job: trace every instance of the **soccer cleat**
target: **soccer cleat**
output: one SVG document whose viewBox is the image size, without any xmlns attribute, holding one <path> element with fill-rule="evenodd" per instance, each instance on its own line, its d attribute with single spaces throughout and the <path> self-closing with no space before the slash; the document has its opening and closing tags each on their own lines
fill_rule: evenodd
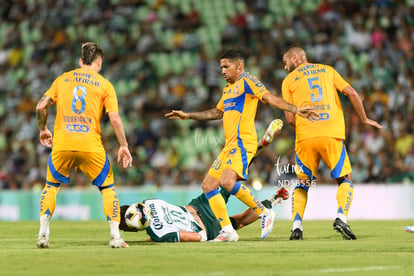
<svg viewBox="0 0 414 276">
<path fill-rule="evenodd" d="M 236 231 L 230 232 L 222 230 L 221 230 L 218 236 L 214 239 L 208 242 L 237 242 L 239 238 L 239 236 Z"/>
<path fill-rule="evenodd" d="M 268 209 L 266 208 L 262 214 L 260 215 L 261 219 L 261 239 L 264 239 L 272 232 L 276 216 L 276 212 L 274 210 Z"/>
<path fill-rule="evenodd" d="M 414 226 L 406 226 L 404 227 L 405 231 L 406 231 L 410 233 L 414 233 Z"/>
<path fill-rule="evenodd" d="M 44 235 L 40 235 L 36 243 L 37 248 L 48 248 L 49 246 L 49 238 Z"/>
<path fill-rule="evenodd" d="M 274 119 L 269 125 L 260 141 L 260 145 L 263 147 L 265 147 L 269 145 L 273 140 L 277 133 L 282 129 L 283 125 L 283 121 L 279 119 Z"/>
<path fill-rule="evenodd" d="M 274 205 L 279 204 L 283 201 L 281 200 L 287 200 L 289 197 L 289 193 L 287 189 L 283 187 L 282 187 L 273 195 L 269 198 L 269 200 L 272 204 L 272 206 L 276 206 Z"/>
<path fill-rule="evenodd" d="M 303 240 L 303 231 L 298 228 L 297 228 L 293 230 L 290 237 L 290 240 Z"/>
<path fill-rule="evenodd" d="M 336 218 L 333 224 L 333 226 L 334 230 L 335 230 L 341 234 L 344 240 L 356 240 L 356 236 L 355 235 L 352 231 L 349 225 L 348 225 L 344 222 L 338 218 Z"/>
<path fill-rule="evenodd" d="M 112 248 L 126 248 L 130 246 L 121 238 L 117 238 L 111 237 L 109 244 Z"/>
</svg>

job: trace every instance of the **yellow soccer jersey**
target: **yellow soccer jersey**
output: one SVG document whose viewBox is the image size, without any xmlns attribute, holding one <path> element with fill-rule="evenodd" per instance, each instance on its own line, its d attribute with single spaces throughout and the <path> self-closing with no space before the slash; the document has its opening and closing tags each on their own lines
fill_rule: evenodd
<svg viewBox="0 0 414 276">
<path fill-rule="evenodd" d="M 320 114 L 320 119 L 312 122 L 309 119 L 296 116 L 296 141 L 314 137 L 329 137 L 345 139 L 345 125 L 342 107 L 337 91 L 342 92 L 345 87 L 349 86 L 349 83 L 345 81 L 335 69 L 327 65 L 306 63 L 301 65 L 293 71 L 287 75 L 282 84 L 282 94 L 284 99 L 288 102 L 300 107 L 311 106 Z"/>
<path fill-rule="evenodd" d="M 98 152 L 104 150 L 100 133 L 100 122 L 104 106 L 106 112 L 118 112 L 118 104 L 114 88 L 111 83 L 99 74 L 91 70 L 83 68 L 79 68 L 63 74 L 56 79 L 45 95 L 50 96 L 56 105 L 57 113 L 54 126 L 53 150 L 65 150 L 91 152 Z"/>
<path fill-rule="evenodd" d="M 261 82 L 247 72 L 243 72 L 240 76 L 238 80 L 232 84 L 228 84 L 224 87 L 221 98 L 216 108 L 223 112 L 223 125 L 225 137 L 225 148 L 238 146 L 240 149 L 252 152 L 256 152 L 257 144 L 257 135 L 254 122 L 256 113 L 258 100 L 262 100 L 263 95 L 269 92 Z"/>
</svg>

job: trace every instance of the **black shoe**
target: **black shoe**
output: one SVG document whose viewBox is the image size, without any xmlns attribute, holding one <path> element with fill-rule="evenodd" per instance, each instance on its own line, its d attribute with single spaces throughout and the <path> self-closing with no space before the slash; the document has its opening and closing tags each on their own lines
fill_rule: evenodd
<svg viewBox="0 0 414 276">
<path fill-rule="evenodd" d="M 303 240 L 303 231 L 298 228 L 297 228 L 293 230 L 290 237 L 290 240 Z"/>
<path fill-rule="evenodd" d="M 352 231 L 349 225 L 348 225 L 338 218 L 336 218 L 333 224 L 333 229 L 340 233 L 342 236 L 344 240 L 356 240 L 356 236 L 355 235 Z"/>
</svg>

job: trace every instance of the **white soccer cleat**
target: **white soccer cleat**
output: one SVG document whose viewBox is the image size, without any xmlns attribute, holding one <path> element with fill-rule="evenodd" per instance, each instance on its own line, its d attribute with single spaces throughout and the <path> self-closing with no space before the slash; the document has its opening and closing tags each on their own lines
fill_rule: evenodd
<svg viewBox="0 0 414 276">
<path fill-rule="evenodd" d="M 273 140 L 278 132 L 282 129 L 283 125 L 283 121 L 279 119 L 274 119 L 269 125 L 260 141 L 261 146 L 264 147 L 268 146 Z"/>
<path fill-rule="evenodd" d="M 126 248 L 130 246 L 121 238 L 117 238 L 111 237 L 109 244 L 112 248 Z"/>
<path fill-rule="evenodd" d="M 405 228 L 404 229 L 408 232 L 410 233 L 414 233 L 414 225 L 412 226 L 405 226 Z"/>
<path fill-rule="evenodd" d="M 261 239 L 264 239 L 272 232 L 276 216 L 276 212 L 274 210 L 268 209 L 266 208 L 264 212 L 260 215 L 261 219 Z"/>
<path fill-rule="evenodd" d="M 213 240 L 209 241 L 210 242 L 237 242 L 239 238 L 239 236 L 236 231 L 230 232 L 222 230 L 221 230 L 218 236 Z"/>
<path fill-rule="evenodd" d="M 37 248 L 48 248 L 49 246 L 49 238 L 45 235 L 40 235 L 36 243 Z"/>
</svg>

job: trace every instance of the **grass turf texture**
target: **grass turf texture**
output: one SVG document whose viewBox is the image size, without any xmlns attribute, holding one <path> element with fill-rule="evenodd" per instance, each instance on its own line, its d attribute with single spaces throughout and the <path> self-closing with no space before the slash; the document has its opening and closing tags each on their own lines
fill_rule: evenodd
<svg viewBox="0 0 414 276">
<path fill-rule="evenodd" d="M 109 231 L 107 223 L 102 221 L 77 222 L 59 221 L 51 221 L 50 249 L 36 249 L 35 242 L 37 238 L 38 222 L 0 222 L 0 275 L 183 275 L 328 275 L 332 274 L 373 275 L 412 275 L 414 268 L 414 235 L 403 231 L 404 225 L 412 225 L 414 221 L 351 221 L 351 226 L 358 239 L 354 241 L 344 241 L 339 234 L 332 230 L 332 221 L 305 221 L 304 241 L 289 241 L 291 221 L 277 221 L 272 234 L 264 241 L 260 240 L 260 227 L 258 222 L 239 231 L 240 241 L 236 243 L 213 244 L 209 243 L 154 243 L 145 241 L 147 237 L 144 232 L 134 233 L 123 233 L 123 237 L 129 244 L 131 248 L 121 249 L 113 249 L 109 247 Z"/>
</svg>

